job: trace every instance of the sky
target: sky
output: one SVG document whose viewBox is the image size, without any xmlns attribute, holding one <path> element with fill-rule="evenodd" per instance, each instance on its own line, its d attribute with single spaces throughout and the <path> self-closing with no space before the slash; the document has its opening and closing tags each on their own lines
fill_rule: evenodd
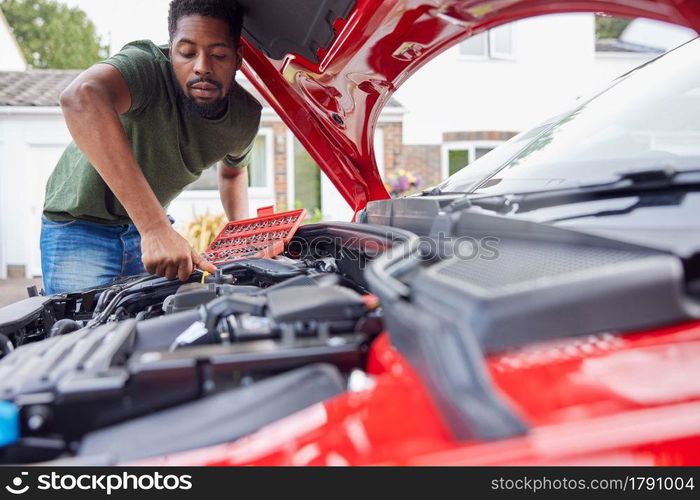
<svg viewBox="0 0 700 500">
<path fill-rule="evenodd" d="M 167 27 L 167 13 L 170 0 L 58 0 L 58 2 L 73 7 L 79 7 L 84 11 L 96 26 L 98 33 L 102 38 L 102 43 L 110 43 L 110 53 L 118 52 L 121 47 L 131 41 L 141 39 L 152 39 L 156 44 L 166 43 L 168 38 Z"/>
</svg>

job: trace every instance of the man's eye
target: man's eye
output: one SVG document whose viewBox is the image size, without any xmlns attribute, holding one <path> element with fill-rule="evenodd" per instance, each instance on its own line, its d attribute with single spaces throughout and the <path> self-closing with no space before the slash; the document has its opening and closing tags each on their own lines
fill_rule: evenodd
<svg viewBox="0 0 700 500">
<path fill-rule="evenodd" d="M 226 58 L 226 55 L 212 54 L 212 57 L 219 60 L 222 60 Z"/>
<path fill-rule="evenodd" d="M 181 53 L 180 55 L 183 57 L 188 58 L 192 58 L 196 55 L 193 53 Z"/>
</svg>

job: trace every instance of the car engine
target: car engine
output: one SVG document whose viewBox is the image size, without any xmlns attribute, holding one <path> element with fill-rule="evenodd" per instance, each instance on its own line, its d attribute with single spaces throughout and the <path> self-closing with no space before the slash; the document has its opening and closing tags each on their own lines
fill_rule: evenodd
<svg viewBox="0 0 700 500">
<path fill-rule="evenodd" d="M 17 415 L 1 425 L 20 429 L 16 440 L 1 450 L 4 463 L 34 462 L 90 456 L 89 463 L 112 463 L 235 439 L 267 423 L 346 391 L 350 374 L 363 370 L 369 343 L 382 331 L 381 310 L 377 297 L 369 293 L 362 271 L 365 264 L 402 237 L 351 224 L 320 224 L 301 229 L 284 254 L 274 258 L 252 258 L 221 265 L 214 276 L 204 276 L 197 270 L 187 283 L 148 275 L 131 277 L 108 286 L 47 297 L 38 294 L 0 311 L 3 357 L 0 361 L 0 400 L 17 409 Z M 224 419 L 228 425 L 207 425 L 207 418 Z M 122 452 L 114 450 L 114 442 L 124 444 Z M 149 430 L 134 433 L 134 426 Z"/>
</svg>

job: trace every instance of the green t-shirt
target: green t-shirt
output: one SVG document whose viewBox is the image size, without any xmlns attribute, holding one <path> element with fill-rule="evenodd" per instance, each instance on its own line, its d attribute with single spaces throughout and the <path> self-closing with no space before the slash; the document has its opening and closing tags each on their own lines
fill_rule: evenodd
<svg viewBox="0 0 700 500">
<path fill-rule="evenodd" d="M 230 95 L 228 109 L 222 119 L 210 120 L 183 109 L 178 100 L 178 86 L 170 66 L 167 47 L 159 47 L 147 40 L 129 43 L 119 53 L 103 62 L 114 66 L 123 75 L 131 94 L 131 109 L 120 117 L 136 160 L 160 203 L 166 209 L 170 202 L 188 185 L 197 180 L 203 171 L 219 161 L 232 168 L 242 168 L 247 166 L 254 139 L 259 128 L 261 104 L 236 82 Z M 50 220 L 61 222 L 79 219 L 110 225 L 131 223 L 126 211 L 76 144 L 72 142 L 65 150 L 47 183 L 44 215 Z"/>
</svg>

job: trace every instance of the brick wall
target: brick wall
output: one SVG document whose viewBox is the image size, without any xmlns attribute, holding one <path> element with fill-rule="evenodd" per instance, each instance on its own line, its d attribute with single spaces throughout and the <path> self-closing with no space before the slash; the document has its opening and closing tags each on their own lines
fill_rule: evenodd
<svg viewBox="0 0 700 500">
<path fill-rule="evenodd" d="M 423 182 L 422 188 L 430 187 L 436 184 L 440 181 L 440 145 L 404 145 L 403 150 L 403 168 L 409 172 L 420 176 Z"/>
<path fill-rule="evenodd" d="M 384 163 L 385 177 L 390 175 L 398 169 L 403 169 L 421 177 L 423 181 L 423 188 L 437 185 L 441 180 L 441 147 L 437 145 L 403 145 L 403 139 L 402 122 L 386 122 L 376 125 L 383 131 Z M 274 162 L 275 194 L 277 210 L 285 210 L 292 207 L 287 207 L 287 127 L 281 122 L 268 122 L 261 125 L 272 128 L 274 133 Z M 474 141 L 505 141 L 516 135 L 516 132 L 502 131 L 473 131 L 471 132 L 449 132 L 443 133 L 443 142 Z"/>
<path fill-rule="evenodd" d="M 288 207 L 287 200 L 287 128 L 285 124 L 281 122 L 275 122 L 262 125 L 273 128 L 274 171 L 274 184 L 276 211 L 283 211 L 294 207 Z"/>
<path fill-rule="evenodd" d="M 402 123 L 398 122 L 378 123 L 378 127 L 383 131 L 384 165 L 385 178 L 389 177 L 397 170 L 402 169 L 421 177 L 424 186 L 436 183 L 439 178 L 440 170 L 440 146 L 403 145 L 403 136 Z"/>
<path fill-rule="evenodd" d="M 383 131 L 384 155 L 384 165 L 385 177 L 391 176 L 397 169 L 402 169 L 421 177 L 423 181 L 423 186 L 433 185 L 439 181 L 440 173 L 440 146 L 426 145 L 403 145 L 403 138 L 402 123 L 398 122 L 378 123 L 378 125 Z"/>
<path fill-rule="evenodd" d="M 384 163 L 384 167 L 385 175 L 389 175 L 397 169 L 401 168 L 403 160 L 403 141 L 402 123 L 397 122 L 378 123 L 378 128 L 383 131 Z"/>
</svg>

